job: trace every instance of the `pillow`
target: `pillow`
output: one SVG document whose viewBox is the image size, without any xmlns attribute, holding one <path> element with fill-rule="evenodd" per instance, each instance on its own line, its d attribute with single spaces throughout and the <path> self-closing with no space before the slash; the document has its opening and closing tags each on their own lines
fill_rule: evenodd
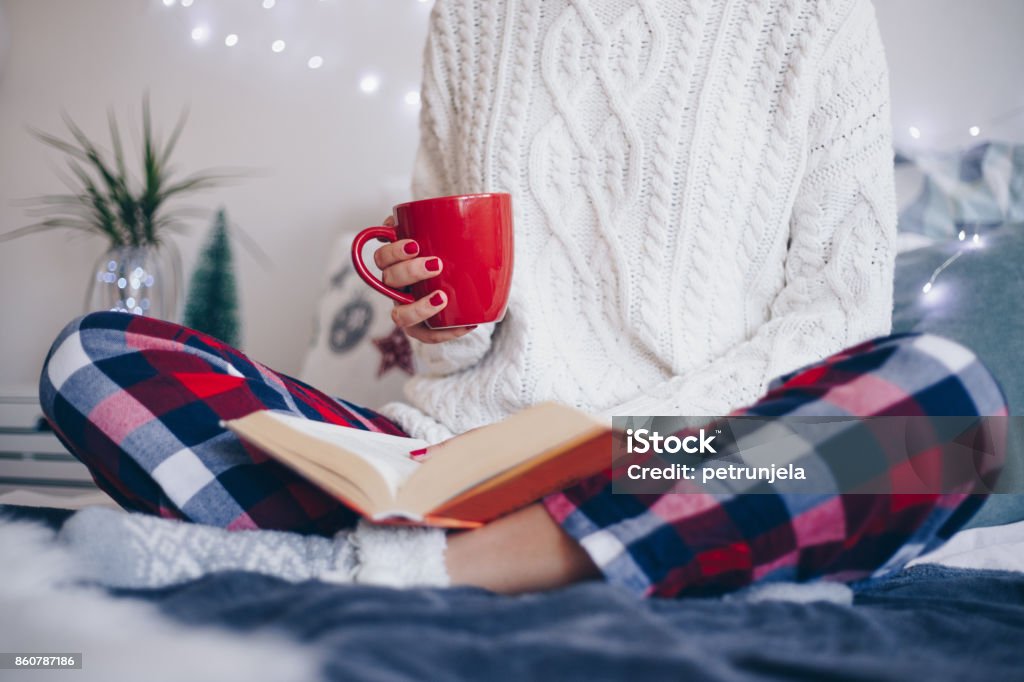
<svg viewBox="0 0 1024 682">
<path fill-rule="evenodd" d="M 921 170 L 908 155 L 896 151 L 894 161 L 894 177 L 898 212 L 901 214 L 918 199 L 922 190 L 924 181 L 924 175 Z"/>
<path fill-rule="evenodd" d="M 299 378 L 329 394 L 364 407 L 377 408 L 390 401 L 400 399 L 403 385 L 413 370 L 411 347 L 406 337 L 393 323 L 390 316 L 392 304 L 389 299 L 369 288 L 358 276 L 351 264 L 350 249 L 354 234 L 345 234 L 338 239 L 331 250 L 325 277 L 324 291 L 317 307 L 311 342 Z M 368 250 L 376 248 L 376 243 L 370 243 Z"/>
<path fill-rule="evenodd" d="M 912 232 L 939 238 L 953 238 L 963 229 L 969 232 L 1024 220 L 1024 145 L 999 142 L 987 142 L 962 151 L 942 152 L 927 151 L 913 155 L 900 154 L 896 156 L 897 167 L 896 176 L 898 193 L 903 197 L 913 189 L 916 197 L 909 205 L 900 200 L 899 230 L 903 232 Z"/>
<path fill-rule="evenodd" d="M 951 240 L 898 255 L 896 261 L 893 332 L 929 332 L 954 340 L 974 351 L 1002 385 L 1008 401 L 1011 415 L 1024 415 L 1024 301 L 1020 293 L 1024 290 L 1024 224 L 1004 226 L 984 234 L 979 244 Z M 989 498 L 967 527 L 994 525 L 1024 520 L 1024 495 L 996 494 Z M 1024 490 L 1024 429 L 1015 428 L 1011 434 L 1010 457 L 1001 479 L 1008 489 Z M 962 252 L 935 279 L 928 293 L 922 292 L 935 270 L 958 251 Z"/>
<path fill-rule="evenodd" d="M 895 159 L 895 166 L 894 173 L 898 211 L 900 216 L 897 235 L 897 253 L 901 253 L 933 244 L 939 240 L 935 237 L 923 234 L 915 229 L 912 220 L 905 219 L 904 212 L 920 197 L 926 179 L 920 169 L 905 155 L 897 153 Z"/>
</svg>

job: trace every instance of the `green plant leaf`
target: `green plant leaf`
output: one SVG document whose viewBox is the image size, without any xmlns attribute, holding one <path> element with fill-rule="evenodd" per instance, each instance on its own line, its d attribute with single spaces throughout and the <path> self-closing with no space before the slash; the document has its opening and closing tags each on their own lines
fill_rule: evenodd
<svg viewBox="0 0 1024 682">
<path fill-rule="evenodd" d="M 96 225 L 88 221 L 82 220 L 75 220 L 67 218 L 53 218 L 19 228 L 0 235 L 0 242 L 8 241 L 28 235 L 55 229 L 72 229 L 87 232 L 94 232 L 98 231 Z"/>
<path fill-rule="evenodd" d="M 63 116 L 65 124 L 84 152 L 91 164 L 105 184 L 106 193 L 111 205 L 116 209 L 123 228 L 131 245 L 136 246 L 144 243 L 139 227 L 137 204 L 128 187 L 126 177 L 118 175 L 112 170 L 101 152 L 65 112 Z"/>
<path fill-rule="evenodd" d="M 189 116 L 189 111 L 186 106 L 182 111 L 171 134 L 168 139 L 160 156 L 160 164 L 165 166 L 168 162 L 171 154 L 175 148 Z"/>
<path fill-rule="evenodd" d="M 114 111 L 112 109 L 108 111 L 108 122 L 113 150 L 118 173 L 121 178 L 126 180 L 128 176 L 126 168 L 121 138 Z"/>
<path fill-rule="evenodd" d="M 149 93 L 144 93 L 142 106 L 141 175 L 133 177 L 128 168 L 121 129 L 113 110 L 108 110 L 108 125 L 112 151 L 106 152 L 89 138 L 66 112 L 61 115 L 71 139 L 31 128 L 30 133 L 44 144 L 66 155 L 71 176 L 58 173 L 71 193 L 44 195 L 33 199 L 34 208 L 27 213 L 46 220 L 0 235 L 0 239 L 5 240 L 50 229 L 65 228 L 100 234 L 107 238 L 112 246 L 160 244 L 163 232 L 183 230 L 191 220 L 208 214 L 193 207 L 182 207 L 172 205 L 188 194 L 215 187 L 230 178 L 239 177 L 239 173 L 208 170 L 177 179 L 169 162 L 188 120 L 188 108 L 183 109 L 167 141 L 161 146 L 154 131 Z"/>
<path fill-rule="evenodd" d="M 54 135 L 35 129 L 30 129 L 30 133 L 39 140 L 45 144 L 54 148 L 72 157 L 81 161 L 88 161 L 88 155 L 84 151 L 70 143 Z"/>
<path fill-rule="evenodd" d="M 196 173 L 185 178 L 167 187 L 163 191 L 163 196 L 166 198 L 185 192 L 209 189 L 222 185 L 225 180 L 235 177 L 235 175 L 228 173 Z"/>
</svg>

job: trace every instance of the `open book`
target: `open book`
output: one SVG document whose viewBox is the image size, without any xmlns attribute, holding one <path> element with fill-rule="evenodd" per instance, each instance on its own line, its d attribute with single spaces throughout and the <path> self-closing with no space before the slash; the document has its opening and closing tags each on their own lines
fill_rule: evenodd
<svg viewBox="0 0 1024 682">
<path fill-rule="evenodd" d="M 288 466 L 359 513 L 375 521 L 449 527 L 476 527 L 611 466 L 612 432 L 610 425 L 575 409 L 554 403 L 544 403 L 522 411 L 503 421 L 462 434 L 435 447 L 429 460 L 420 464 L 408 456 L 409 451 L 428 446 L 425 441 L 317 422 L 272 411 L 257 411 L 242 418 L 224 422 L 224 426 L 244 440 Z"/>
</svg>

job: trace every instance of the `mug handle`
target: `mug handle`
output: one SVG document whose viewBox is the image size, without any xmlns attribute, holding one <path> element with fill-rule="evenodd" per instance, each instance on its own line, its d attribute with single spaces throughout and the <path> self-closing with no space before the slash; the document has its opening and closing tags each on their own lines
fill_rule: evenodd
<svg viewBox="0 0 1024 682">
<path fill-rule="evenodd" d="M 362 252 L 365 245 L 369 240 L 374 239 L 389 242 L 393 242 L 398 240 L 395 229 L 387 226 L 376 226 L 367 228 L 358 233 L 352 243 L 351 253 L 353 265 L 357 273 L 370 287 L 401 304 L 409 304 L 415 302 L 415 298 L 404 292 L 388 287 L 378 278 L 372 274 L 362 259 Z"/>
</svg>

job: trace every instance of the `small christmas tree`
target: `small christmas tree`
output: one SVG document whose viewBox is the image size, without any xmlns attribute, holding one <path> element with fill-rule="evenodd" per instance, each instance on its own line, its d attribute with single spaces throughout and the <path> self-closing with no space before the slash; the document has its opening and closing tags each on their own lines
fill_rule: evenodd
<svg viewBox="0 0 1024 682">
<path fill-rule="evenodd" d="M 238 302 L 225 209 L 220 209 L 191 279 L 187 298 L 184 322 L 187 326 L 211 335 L 234 347 L 240 342 L 240 326 L 238 316 Z"/>
</svg>

